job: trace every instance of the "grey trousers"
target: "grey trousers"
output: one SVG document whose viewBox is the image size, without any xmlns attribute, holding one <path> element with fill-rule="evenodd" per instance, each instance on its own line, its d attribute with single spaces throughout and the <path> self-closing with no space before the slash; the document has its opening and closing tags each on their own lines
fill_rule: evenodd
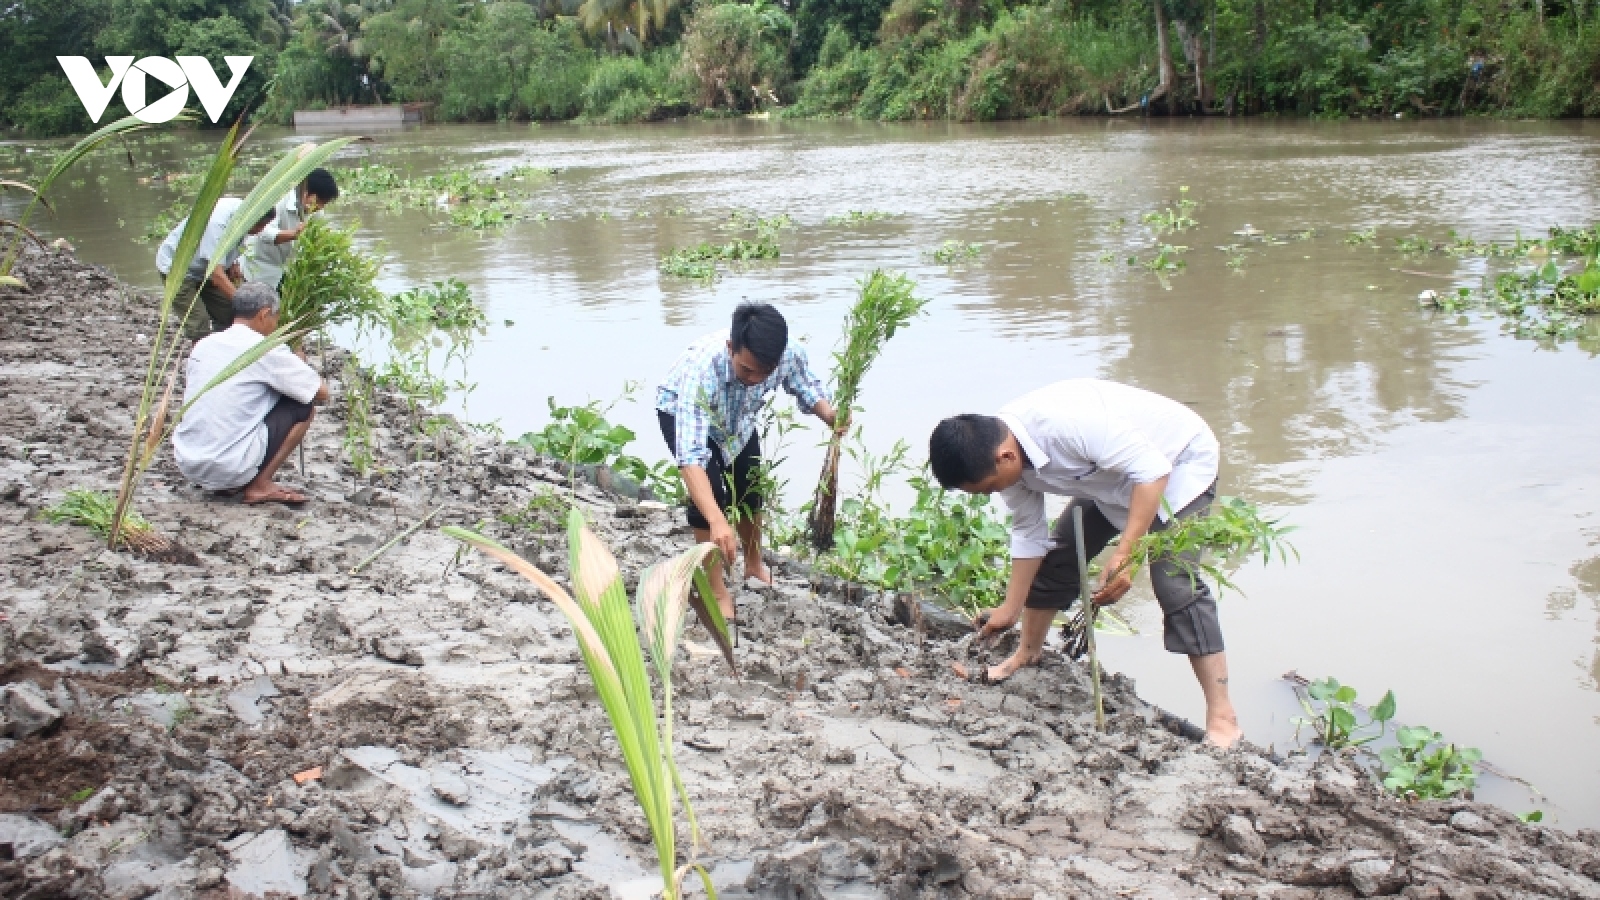
<svg viewBox="0 0 1600 900">
<path fill-rule="evenodd" d="M 1222 652 L 1224 648 L 1215 599 L 1207 583 L 1172 558 L 1153 561 L 1148 570 L 1154 591 L 1163 611 L 1164 645 L 1169 652 L 1198 656 Z M 1027 608 L 1064 610 L 1071 607 L 1079 595 L 1078 568 L 1072 513 L 1073 505 L 1083 506 L 1085 552 L 1091 561 L 1120 532 L 1101 512 L 1093 501 L 1073 499 L 1063 511 L 1052 534 L 1056 547 L 1048 552 L 1033 583 L 1026 604 Z M 1215 498 L 1215 483 L 1177 514 L 1178 519 L 1204 514 Z M 1158 520 L 1150 530 L 1159 532 L 1168 525 Z M 1183 558 L 1192 565 L 1199 556 Z"/>
</svg>

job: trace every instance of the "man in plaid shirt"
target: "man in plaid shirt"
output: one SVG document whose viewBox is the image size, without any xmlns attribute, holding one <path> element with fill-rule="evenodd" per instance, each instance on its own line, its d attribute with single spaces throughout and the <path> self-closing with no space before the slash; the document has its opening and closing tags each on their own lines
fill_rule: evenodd
<svg viewBox="0 0 1600 900">
<path fill-rule="evenodd" d="M 727 564 L 736 558 L 739 540 L 744 544 L 745 575 L 770 584 L 771 576 L 761 558 L 761 498 L 758 481 L 761 449 L 755 431 L 757 415 L 766 397 L 780 386 L 794 397 L 797 405 L 835 428 L 837 417 L 824 385 L 810 370 L 804 349 L 789 344 L 786 320 L 769 304 L 743 303 L 734 312 L 730 330 L 711 333 L 694 342 L 676 361 L 658 387 L 657 414 L 665 441 L 678 464 L 689 496 L 687 519 L 698 541 L 715 543 Z M 736 613 L 719 566 L 711 566 L 710 581 L 724 616 L 732 621 Z M 738 540 L 727 516 L 734 509 Z"/>
</svg>

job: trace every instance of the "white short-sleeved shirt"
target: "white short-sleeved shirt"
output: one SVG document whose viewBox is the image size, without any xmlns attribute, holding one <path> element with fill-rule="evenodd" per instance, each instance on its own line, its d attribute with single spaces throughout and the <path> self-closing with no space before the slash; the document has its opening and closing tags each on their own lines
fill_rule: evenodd
<svg viewBox="0 0 1600 900">
<path fill-rule="evenodd" d="M 218 198 L 187 273 L 196 278 L 203 277 L 211 261 L 218 253 L 218 246 L 233 217 L 242 203 L 242 199 L 231 197 Z M 176 253 L 177 247 L 187 223 L 186 217 L 169 234 L 159 247 L 156 258 L 156 269 L 163 275 L 169 273 Z M 238 260 L 241 252 L 242 243 L 227 249 L 217 261 L 217 268 L 225 269 Z"/>
<path fill-rule="evenodd" d="M 250 483 L 264 463 L 268 437 L 264 419 L 283 395 L 302 403 L 310 402 L 320 389 L 323 380 L 312 367 L 281 345 L 201 397 L 182 419 L 172 439 L 178 469 L 187 479 L 209 490 L 228 490 Z M 220 372 L 265 337 L 245 325 L 236 323 L 226 330 L 205 337 L 193 346 L 186 370 L 186 403 Z"/>
<path fill-rule="evenodd" d="M 289 192 L 276 206 L 276 218 L 257 235 L 246 241 L 249 251 L 241 260 L 246 281 L 265 283 L 277 289 L 282 279 L 286 268 L 296 249 L 297 241 L 277 243 L 277 238 L 281 232 L 300 228 L 304 222 L 297 189 Z"/>
<path fill-rule="evenodd" d="M 1013 515 L 1011 551 L 1013 558 L 1039 558 L 1052 548 L 1044 500 L 1045 493 L 1091 499 L 1112 524 L 1125 529 L 1134 486 L 1169 477 L 1164 496 L 1172 513 L 1184 508 L 1215 482 L 1220 466 L 1220 445 L 1206 422 L 1187 406 L 1158 394 L 1114 382 L 1092 379 L 1075 379 L 1055 383 L 1018 398 L 1001 409 L 999 416 L 1017 439 L 1029 463 L 1018 483 L 1000 493 Z M 1169 513 L 1164 509 L 1157 513 L 1164 521 Z"/>
</svg>

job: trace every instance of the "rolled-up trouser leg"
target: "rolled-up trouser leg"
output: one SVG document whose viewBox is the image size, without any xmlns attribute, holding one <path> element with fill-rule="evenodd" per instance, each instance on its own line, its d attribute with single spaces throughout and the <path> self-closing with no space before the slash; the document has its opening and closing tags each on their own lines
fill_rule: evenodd
<svg viewBox="0 0 1600 900">
<path fill-rule="evenodd" d="M 1216 602 L 1209 587 L 1201 577 L 1197 567 L 1201 555 L 1197 552 L 1177 558 L 1158 559 L 1149 567 L 1151 583 L 1164 614 L 1164 645 L 1169 652 L 1200 656 L 1222 652 L 1224 648 Z M 1176 519 L 1204 515 L 1215 497 L 1215 483 L 1177 514 Z M 1163 530 L 1171 523 L 1158 523 L 1153 531 Z"/>
</svg>

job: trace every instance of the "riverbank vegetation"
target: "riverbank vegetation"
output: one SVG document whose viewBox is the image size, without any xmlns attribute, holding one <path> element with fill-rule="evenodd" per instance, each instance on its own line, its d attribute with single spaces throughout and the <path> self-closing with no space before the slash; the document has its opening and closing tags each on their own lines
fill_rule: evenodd
<svg viewBox="0 0 1600 900">
<path fill-rule="evenodd" d="M 294 110 L 376 102 L 424 102 L 438 121 L 552 120 L 611 123 L 770 111 L 786 115 L 977 121 L 1080 114 L 1375 116 L 1492 115 L 1554 117 L 1600 115 L 1600 11 L 1579 0 L 1409 0 L 1378 4 L 1341 0 L 1000 0 L 935 3 L 922 0 L 700 2 L 595 0 L 506 0 L 453 5 L 431 0 L 303 0 L 208 0 L 180 9 L 163 0 L 21 0 L 0 37 L 0 124 L 38 135 L 86 131 L 92 126 L 54 57 L 61 54 L 203 55 L 220 67 L 226 54 L 253 55 L 254 61 L 225 116 L 253 108 L 261 118 L 286 123 Z"/>
</svg>

